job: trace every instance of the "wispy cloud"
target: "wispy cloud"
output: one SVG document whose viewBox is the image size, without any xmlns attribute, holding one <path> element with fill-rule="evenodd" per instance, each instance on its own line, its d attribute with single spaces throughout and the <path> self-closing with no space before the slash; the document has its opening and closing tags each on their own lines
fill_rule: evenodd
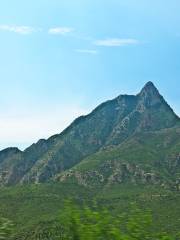
<svg viewBox="0 0 180 240">
<path fill-rule="evenodd" d="M 24 26 L 8 25 L 0 25 L 0 30 L 3 31 L 7 31 L 16 33 L 25 35 L 30 34 L 34 32 L 40 31 L 40 29 L 38 29 L 28 26 Z"/>
<path fill-rule="evenodd" d="M 69 27 L 57 27 L 55 28 L 50 28 L 48 32 L 50 34 L 59 35 L 57 34 L 61 35 L 65 35 L 74 31 L 74 29 Z"/>
<path fill-rule="evenodd" d="M 113 38 L 108 38 L 110 39 L 106 39 L 98 40 L 94 41 L 93 43 L 98 46 L 111 47 L 118 47 L 132 45 L 136 45 L 140 43 L 139 41 L 135 39 L 130 39 L 129 37 L 129 39 Z"/>
<path fill-rule="evenodd" d="M 94 55 L 98 53 L 98 51 L 97 50 L 87 49 L 75 49 L 75 51 L 79 53 L 92 54 L 93 55 L 94 53 Z"/>
</svg>

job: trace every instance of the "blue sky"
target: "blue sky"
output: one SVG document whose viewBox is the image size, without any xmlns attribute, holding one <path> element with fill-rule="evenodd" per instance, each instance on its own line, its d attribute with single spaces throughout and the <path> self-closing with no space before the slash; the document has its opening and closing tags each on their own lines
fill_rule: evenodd
<svg viewBox="0 0 180 240">
<path fill-rule="evenodd" d="M 45 138 L 62 130 L 77 116 L 87 113 L 100 103 L 124 93 L 136 94 L 147 81 L 153 81 L 178 115 L 180 112 L 180 5 L 180 1 L 176 0 L 154 0 L 148 1 L 138 0 L 37 0 L 26 1 L 22 0 L 2 0 L 0 7 L 0 119 L 1 132 L 0 137 L 0 149 L 9 146 L 17 146 L 22 149 L 41 138 Z"/>
</svg>

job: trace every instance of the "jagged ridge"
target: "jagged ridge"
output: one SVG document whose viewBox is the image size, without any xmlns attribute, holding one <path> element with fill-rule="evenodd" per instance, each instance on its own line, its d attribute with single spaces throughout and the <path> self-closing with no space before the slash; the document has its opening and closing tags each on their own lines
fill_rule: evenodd
<svg viewBox="0 0 180 240">
<path fill-rule="evenodd" d="M 83 116 L 77 119 L 66 129 L 60 134 L 55 135 L 46 140 L 41 140 L 31 146 L 23 152 L 17 150 L 13 151 L 9 149 L 5 155 L 3 150 L 0 153 L 0 179 L 1 185 L 11 185 L 21 183 L 44 182 L 53 179 L 58 175 L 68 169 L 70 169 L 84 159 L 100 151 L 105 148 L 119 145 L 138 134 L 146 132 L 156 132 L 168 128 L 172 128 L 179 125 L 180 120 L 173 111 L 160 94 L 152 82 L 148 82 L 138 95 L 135 96 L 131 95 L 121 95 L 114 99 L 106 102 L 99 106 L 87 116 Z"/>
</svg>

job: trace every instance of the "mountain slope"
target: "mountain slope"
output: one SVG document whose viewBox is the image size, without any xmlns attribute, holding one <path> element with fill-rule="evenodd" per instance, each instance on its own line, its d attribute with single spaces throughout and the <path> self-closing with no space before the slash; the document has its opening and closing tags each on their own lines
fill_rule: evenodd
<svg viewBox="0 0 180 240">
<path fill-rule="evenodd" d="M 1 152 L 0 153 L 0 181 L 1 185 L 11 185 L 20 183 L 45 182 L 55 178 L 55 176 L 75 166 L 84 159 L 104 149 L 112 148 L 114 146 L 122 144 L 134 138 L 135 135 L 140 134 L 154 132 L 172 128 L 178 128 L 180 121 L 173 111 L 160 94 L 152 82 L 148 82 L 138 95 L 121 95 L 114 99 L 106 102 L 97 107 L 93 112 L 86 116 L 83 116 L 77 119 L 66 129 L 60 134 L 53 136 L 47 140 L 41 140 L 37 143 L 31 146 L 23 152 L 17 150 L 7 149 Z"/>
<path fill-rule="evenodd" d="M 80 185 L 91 187 L 104 186 L 108 187 L 116 184 L 129 183 L 137 185 L 140 184 L 153 184 L 158 185 L 175 190 L 180 190 L 180 128 L 175 127 L 173 128 L 165 129 L 158 131 L 136 133 L 129 139 L 128 139 L 121 144 L 115 146 L 107 147 L 81 161 L 80 163 L 71 169 L 64 172 L 57 176 L 56 179 L 61 182 L 66 182 L 77 183 Z"/>
</svg>

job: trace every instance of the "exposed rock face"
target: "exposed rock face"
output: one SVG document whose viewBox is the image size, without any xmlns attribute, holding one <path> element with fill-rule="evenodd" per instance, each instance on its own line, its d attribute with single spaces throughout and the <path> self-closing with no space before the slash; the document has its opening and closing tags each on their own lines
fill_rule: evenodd
<svg viewBox="0 0 180 240">
<path fill-rule="evenodd" d="M 180 129 L 180 121 L 168 104 L 165 101 L 153 84 L 154 83 L 148 82 L 139 94 L 135 96 L 129 95 L 121 95 L 114 99 L 106 102 L 97 107 L 93 112 L 86 116 L 83 116 L 77 119 L 66 129 L 60 134 L 53 136 L 47 140 L 41 140 L 31 146 L 23 152 L 16 149 L 8 149 L 0 152 L 0 185 L 11 185 L 20 183 L 45 182 L 53 179 L 58 175 L 80 163 L 84 159 L 102 150 L 118 146 L 137 135 L 146 132 L 150 133 L 172 128 Z M 109 183 L 115 181 L 123 182 L 124 180 L 136 182 L 137 176 L 145 182 L 157 182 L 155 173 L 146 171 L 142 174 L 136 168 L 133 173 L 125 167 L 133 165 L 127 165 L 123 168 L 120 160 L 120 166 L 110 174 L 108 178 L 104 175 L 104 171 L 93 170 L 89 172 L 90 178 L 97 179 L 101 182 Z M 76 176 L 82 184 L 86 184 L 86 177 L 79 172 L 76 172 Z M 165 145 L 168 149 L 171 142 L 172 136 L 170 136 L 170 143 L 168 143 L 168 134 L 166 140 L 158 140 L 159 145 Z M 169 159 L 171 167 L 177 165 L 177 159 L 172 163 L 173 159 Z M 168 159 L 165 164 L 168 165 Z M 180 140 L 176 139 L 175 143 Z M 143 166 L 141 168 L 143 172 Z"/>
<path fill-rule="evenodd" d="M 142 103 L 142 107 L 143 105 L 145 109 L 152 106 L 159 104 L 163 103 L 162 102 L 166 103 L 165 102 L 163 98 L 160 94 L 159 92 L 152 82 L 148 82 L 141 91 L 138 95 L 139 98 L 141 103 Z"/>
<path fill-rule="evenodd" d="M 80 185 L 89 186 L 96 186 L 100 184 L 103 185 L 107 186 L 115 184 L 121 184 L 126 182 L 130 182 L 133 184 L 143 183 L 146 184 L 159 184 L 163 182 L 163 181 L 159 176 L 154 173 L 145 172 L 142 168 L 137 165 L 126 163 L 122 163 L 118 161 L 108 161 L 99 166 L 98 170 L 91 170 L 83 172 L 75 170 L 70 170 L 66 172 L 61 174 L 57 179 L 61 182 L 66 182 L 64 181 L 70 180 L 76 182 Z"/>
</svg>

